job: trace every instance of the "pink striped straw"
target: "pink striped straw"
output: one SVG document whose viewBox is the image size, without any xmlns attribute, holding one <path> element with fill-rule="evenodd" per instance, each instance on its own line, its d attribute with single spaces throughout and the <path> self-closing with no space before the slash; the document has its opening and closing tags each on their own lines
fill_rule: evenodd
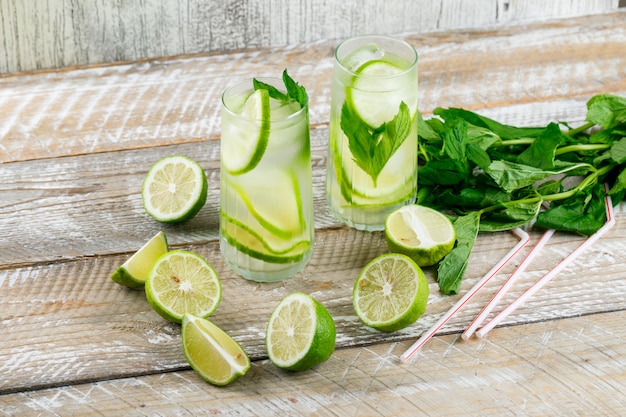
<svg viewBox="0 0 626 417">
<path fill-rule="evenodd" d="M 528 244 L 530 240 L 528 234 L 519 228 L 515 228 L 510 231 L 521 240 L 478 282 L 451 308 L 426 332 L 405 352 L 400 356 L 400 360 L 407 363 L 415 353 L 446 323 L 494 276 L 499 272 L 501 268 L 513 258 L 522 248 Z"/>
<path fill-rule="evenodd" d="M 508 278 L 494 295 L 492 299 L 488 302 L 482 310 L 475 318 L 462 335 L 463 340 L 468 340 L 476 330 L 483 322 L 493 309 L 499 302 L 513 284 L 517 278 L 527 267 L 540 251 L 547 242 L 553 235 L 555 231 L 554 229 L 548 229 L 533 248 L 526 256 L 522 262 Z"/>
<path fill-rule="evenodd" d="M 605 198 L 607 221 L 599 230 L 584 241 L 571 253 L 557 264 L 554 268 L 538 281 L 483 327 L 475 333 L 480 339 L 485 337 L 487 333 L 491 330 L 505 318 L 514 311 L 559 273 L 577 257 L 610 229 L 612 228 L 615 223 L 611 197 L 607 194 Z"/>
</svg>

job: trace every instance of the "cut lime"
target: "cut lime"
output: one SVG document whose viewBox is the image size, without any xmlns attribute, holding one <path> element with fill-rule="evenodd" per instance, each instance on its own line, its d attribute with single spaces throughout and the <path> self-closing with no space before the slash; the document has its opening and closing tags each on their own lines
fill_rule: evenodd
<svg viewBox="0 0 626 417">
<path fill-rule="evenodd" d="M 182 321 L 182 344 L 184 354 L 190 366 L 206 381 L 212 384 L 220 386 L 227 385 L 246 373 L 250 367 L 250 359 L 244 350 L 237 342 L 221 329 L 210 321 L 190 314 L 185 314 Z"/>
<path fill-rule="evenodd" d="M 417 108 L 417 97 L 410 102 L 406 102 L 406 89 L 402 88 L 406 81 L 398 81 L 397 76 L 405 71 L 406 69 L 384 60 L 372 60 L 365 63 L 358 68 L 351 87 L 346 88 L 346 102 L 364 122 L 373 129 L 380 127 L 383 123 L 392 120 L 397 112 L 402 101 L 409 107 L 411 118 L 415 116 Z"/>
<path fill-rule="evenodd" d="M 151 270 L 157 259 L 162 255 L 168 251 L 168 245 L 165 233 L 160 231 L 125 262 L 120 266 L 114 272 L 110 277 L 116 283 L 132 288 L 142 288 L 149 276 Z"/>
<path fill-rule="evenodd" d="M 192 314 L 199 317 L 205 318 L 211 315 L 217 307 L 221 299 L 221 284 L 214 268 L 202 257 L 192 252 L 176 250 L 163 255 L 156 261 L 145 286 L 147 300 L 156 312 L 166 319 L 180 324 L 185 314 Z"/>
<path fill-rule="evenodd" d="M 400 254 L 384 254 L 377 257 L 366 265 L 357 279 L 353 288 L 353 306 L 357 315 L 364 324 L 382 331 L 388 332 L 402 329 L 414 323 L 425 311 L 428 299 L 429 291 L 427 279 L 423 272 L 417 264 L 407 256 Z"/>
<path fill-rule="evenodd" d="M 229 140 L 223 139 L 221 147 L 221 162 L 230 175 L 240 175 L 250 171 L 256 167 L 262 158 L 268 144 L 270 129 L 270 115 L 269 94 L 268 90 L 260 89 L 249 95 L 238 114 L 244 118 L 249 119 L 244 122 L 223 124 L 223 128 L 229 128 L 230 132 L 223 132 L 222 137 Z"/>
<path fill-rule="evenodd" d="M 391 252 L 404 254 L 410 257 L 420 266 L 430 266 L 435 264 L 451 251 L 456 241 L 456 234 L 452 222 L 440 212 L 430 208 L 418 205 L 406 205 L 389 214 L 385 223 L 385 231 L 387 243 Z"/>
<path fill-rule="evenodd" d="M 195 216 L 204 205 L 206 201 L 208 186 L 205 173 L 198 163 L 184 156 L 177 155 L 163 158 L 155 163 L 150 169 L 143 182 L 142 189 L 143 206 L 149 215 L 158 221 L 166 223 L 174 223 L 188 220 Z"/>
<path fill-rule="evenodd" d="M 326 308 L 309 295 L 302 293 L 292 293 L 283 299 L 277 306 L 271 315 L 266 332 L 266 345 L 270 361 L 280 368 L 297 371 L 309 369 L 329 359 L 335 348 L 336 331 L 334 321 Z"/>
</svg>

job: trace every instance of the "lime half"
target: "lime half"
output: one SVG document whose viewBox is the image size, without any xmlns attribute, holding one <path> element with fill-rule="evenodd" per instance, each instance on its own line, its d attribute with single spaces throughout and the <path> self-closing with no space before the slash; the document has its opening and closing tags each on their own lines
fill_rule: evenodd
<svg viewBox="0 0 626 417">
<path fill-rule="evenodd" d="M 297 371 L 309 369 L 329 359 L 335 348 L 336 331 L 334 322 L 328 310 L 321 304 L 309 295 L 300 292 L 290 294 L 279 303 L 271 315 L 266 332 L 266 345 L 270 361 L 279 368 Z"/>
<path fill-rule="evenodd" d="M 427 304 L 429 293 L 427 278 L 417 264 L 407 256 L 400 254 L 383 254 L 374 259 L 364 267 L 353 288 L 353 306 L 357 315 L 364 324 L 382 331 L 394 331 L 402 329 L 414 323 L 425 311 Z"/>
<path fill-rule="evenodd" d="M 168 251 L 168 245 L 165 233 L 160 231 L 125 262 L 114 271 L 110 278 L 117 283 L 132 288 L 140 288 L 144 286 L 152 268 L 158 258 Z"/>
<path fill-rule="evenodd" d="M 385 231 L 387 243 L 391 252 L 404 254 L 410 257 L 420 266 L 430 266 L 435 264 L 451 251 L 456 241 L 456 234 L 452 222 L 444 215 L 438 211 L 430 208 L 418 205 L 406 205 L 389 214 L 385 223 Z"/>
<path fill-rule="evenodd" d="M 214 268 L 202 257 L 192 252 L 177 250 L 162 255 L 156 262 L 146 283 L 145 287 L 147 300 L 156 312 L 166 319 L 180 324 L 185 314 L 192 314 L 199 317 L 205 318 L 211 315 L 217 307 L 221 299 L 221 284 Z"/>
<path fill-rule="evenodd" d="M 243 104 L 238 114 L 244 118 L 250 119 L 240 123 L 229 123 L 226 127 L 232 130 L 222 135 L 221 154 L 222 164 L 230 175 L 240 175 L 250 171 L 258 165 L 264 154 L 268 144 L 270 129 L 270 116 L 269 91 L 264 89 L 259 89 L 250 94 Z"/>
<path fill-rule="evenodd" d="M 205 173 L 198 163 L 186 157 L 177 155 L 164 158 L 156 162 L 150 169 L 143 182 L 142 189 L 142 197 L 145 210 L 152 217 L 158 221 L 166 223 L 173 223 L 185 221 L 196 215 L 206 202 L 208 186 Z"/>
<path fill-rule="evenodd" d="M 250 367 L 250 359 L 242 347 L 224 331 L 210 321 L 186 313 L 182 321 L 182 343 L 184 355 L 192 368 L 206 381 L 212 384 L 220 386 L 227 385 L 246 373 Z"/>
</svg>

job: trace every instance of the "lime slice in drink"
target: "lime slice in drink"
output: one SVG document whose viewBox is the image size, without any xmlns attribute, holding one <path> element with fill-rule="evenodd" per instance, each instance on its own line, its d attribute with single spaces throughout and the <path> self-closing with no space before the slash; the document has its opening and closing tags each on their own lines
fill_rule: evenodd
<svg viewBox="0 0 626 417">
<path fill-rule="evenodd" d="M 150 169 L 143 182 L 142 189 L 142 196 L 144 208 L 149 215 L 158 221 L 166 223 L 175 223 L 188 220 L 195 216 L 204 205 L 206 201 L 208 185 L 205 173 L 198 163 L 186 157 L 177 155 L 163 158 L 155 163 Z"/>
<path fill-rule="evenodd" d="M 391 252 L 404 254 L 410 257 L 420 266 L 430 266 L 435 264 L 451 251 L 456 241 L 456 234 L 452 222 L 440 212 L 430 208 L 418 205 L 406 205 L 389 214 L 385 223 L 385 233 L 388 246 Z"/>
<path fill-rule="evenodd" d="M 358 68 L 351 87 L 346 87 L 346 102 L 367 125 L 374 129 L 379 127 L 384 123 L 393 119 L 397 113 L 402 100 L 409 108 L 412 119 L 415 115 L 417 108 L 417 96 L 409 103 L 406 98 L 407 93 L 403 85 L 406 81 L 393 78 L 406 70 L 406 69 L 384 60 L 372 60 L 365 63 Z"/>
<path fill-rule="evenodd" d="M 114 271 L 110 278 L 117 283 L 132 288 L 142 288 L 149 276 L 151 270 L 157 259 L 162 255 L 168 251 L 168 245 L 166 236 L 161 230 L 125 262 Z"/>
<path fill-rule="evenodd" d="M 353 306 L 357 315 L 364 324 L 379 330 L 389 332 L 402 329 L 414 323 L 425 311 L 427 304 L 429 292 L 429 288 L 426 276 L 417 264 L 407 256 L 400 254 L 383 254 L 370 261 L 363 269 L 353 287 Z"/>
<path fill-rule="evenodd" d="M 267 167 L 258 175 L 238 178 L 237 182 L 227 182 L 226 188 L 227 192 L 226 201 L 223 205 L 228 213 L 241 223 L 250 225 L 254 230 L 259 230 L 257 224 L 262 228 L 282 239 L 300 235 L 303 229 L 304 223 L 302 208 L 302 200 L 298 180 L 293 172 L 279 167 Z"/>
<path fill-rule="evenodd" d="M 369 174 L 359 167 L 350 151 L 348 139 L 344 137 L 343 140 L 337 140 L 333 142 L 334 150 L 333 155 L 337 180 L 346 201 L 361 206 L 383 204 L 388 205 L 402 202 L 411 197 L 414 192 L 417 181 L 415 168 L 417 147 L 415 140 L 407 139 L 401 146 L 390 158 L 378 176 L 375 184 Z"/>
<path fill-rule="evenodd" d="M 250 367 L 250 359 L 244 350 L 237 342 L 221 329 L 210 321 L 190 314 L 185 314 L 182 321 L 182 344 L 185 357 L 192 368 L 206 381 L 212 384 L 220 386 L 227 385 L 246 373 Z"/>
<path fill-rule="evenodd" d="M 180 324 L 185 314 L 192 314 L 199 317 L 205 318 L 211 315 L 217 307 L 221 299 L 221 284 L 214 268 L 202 257 L 192 252 L 177 250 L 162 255 L 156 262 L 145 285 L 147 300 L 156 312 L 166 319 Z"/>
<path fill-rule="evenodd" d="M 233 246 L 243 253 L 260 260 L 272 263 L 278 263 L 280 264 L 298 262 L 303 259 L 306 252 L 310 249 L 311 245 L 310 241 L 300 236 L 290 239 L 283 239 L 269 232 L 265 229 L 261 227 L 253 228 L 240 222 L 235 219 L 222 213 L 222 233 L 229 244 Z"/>
<path fill-rule="evenodd" d="M 268 144 L 270 129 L 270 117 L 269 92 L 264 89 L 259 89 L 250 94 L 242 106 L 239 115 L 250 120 L 240 123 L 228 123 L 226 127 L 232 131 L 223 132 L 222 138 L 229 138 L 222 141 L 221 154 L 222 164 L 230 175 L 240 175 L 250 171 L 256 167 L 262 158 Z"/>
<path fill-rule="evenodd" d="M 309 369 L 327 360 L 331 355 L 335 348 L 336 331 L 334 321 L 326 308 L 310 296 L 303 293 L 292 293 L 283 299 L 277 306 L 271 315 L 266 332 L 266 345 L 269 358 L 272 363 L 280 368 L 297 371 Z"/>
</svg>

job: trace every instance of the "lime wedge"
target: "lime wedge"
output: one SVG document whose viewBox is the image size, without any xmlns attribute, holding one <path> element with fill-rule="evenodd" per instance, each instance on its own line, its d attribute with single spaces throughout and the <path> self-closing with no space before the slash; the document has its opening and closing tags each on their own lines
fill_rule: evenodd
<svg viewBox="0 0 626 417">
<path fill-rule="evenodd" d="M 177 155 L 163 158 L 155 163 L 150 169 L 143 182 L 142 189 L 143 204 L 147 213 L 156 220 L 165 223 L 175 223 L 188 220 L 195 216 L 204 205 L 206 201 L 208 185 L 205 173 L 198 163 L 186 157 Z"/>
<path fill-rule="evenodd" d="M 151 270 L 157 259 L 162 255 L 168 251 L 168 245 L 165 233 L 160 231 L 125 262 L 114 271 L 110 278 L 117 283 L 132 288 L 142 288 L 149 276 Z"/>
<path fill-rule="evenodd" d="M 241 108 L 239 115 L 249 120 L 245 122 L 223 124 L 223 129 L 230 129 L 222 134 L 221 155 L 222 164 L 230 175 L 240 175 L 250 171 L 256 167 L 261 160 L 267 148 L 270 130 L 270 116 L 269 93 L 266 89 L 260 89 L 249 95 Z"/>
<path fill-rule="evenodd" d="M 413 118 L 416 112 L 417 104 L 417 97 L 415 103 L 406 103 L 406 91 L 398 80 L 393 78 L 406 70 L 389 62 L 381 60 L 373 60 L 365 63 L 358 68 L 351 87 L 346 88 L 346 101 L 360 118 L 364 122 L 373 129 L 378 128 L 384 123 L 393 119 L 401 102 L 405 101 Z"/>
<path fill-rule="evenodd" d="M 382 331 L 390 332 L 402 329 L 412 324 L 425 312 L 429 293 L 428 282 L 423 272 L 415 262 L 405 255 L 399 254 L 383 254 L 374 259 L 365 266 L 355 283 L 353 289 L 353 306 L 357 315 L 364 324 Z"/>
<path fill-rule="evenodd" d="M 435 264 L 451 251 L 454 246 L 456 239 L 455 229 L 451 221 L 440 212 L 430 208 L 418 205 L 406 205 L 389 214 L 385 223 L 385 233 L 388 246 L 391 252 L 404 254 L 410 257 L 420 266 L 430 266 Z"/>
<path fill-rule="evenodd" d="M 212 384 L 220 386 L 227 385 L 246 373 L 250 367 L 250 359 L 242 347 L 224 331 L 208 320 L 194 316 L 190 314 L 185 314 L 182 321 L 182 344 L 185 357 L 192 368 L 206 381 Z"/>
<path fill-rule="evenodd" d="M 336 331 L 334 321 L 326 308 L 309 295 L 302 293 L 292 293 L 286 297 L 277 305 L 270 318 L 266 332 L 266 345 L 270 361 L 280 368 L 297 371 L 309 369 L 329 359 L 335 348 Z"/>
<path fill-rule="evenodd" d="M 221 298 L 221 284 L 214 268 L 202 257 L 192 252 L 177 250 L 162 255 L 156 262 L 145 285 L 147 300 L 156 312 L 166 319 L 180 324 L 185 314 L 192 314 L 199 317 L 205 318 L 211 315 L 217 307 Z"/>
</svg>

